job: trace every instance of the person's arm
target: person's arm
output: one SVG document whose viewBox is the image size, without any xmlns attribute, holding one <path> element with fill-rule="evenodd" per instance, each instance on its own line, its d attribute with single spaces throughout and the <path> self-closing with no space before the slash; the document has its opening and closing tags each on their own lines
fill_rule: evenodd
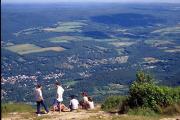
<svg viewBox="0 0 180 120">
<path fill-rule="evenodd" d="M 72 109 L 72 103 L 70 99 L 69 108 Z"/>
<path fill-rule="evenodd" d="M 39 90 L 39 95 L 41 100 L 43 100 L 42 92 L 43 91 Z"/>
<path fill-rule="evenodd" d="M 63 94 L 64 90 L 62 87 L 62 92 Z"/>
</svg>

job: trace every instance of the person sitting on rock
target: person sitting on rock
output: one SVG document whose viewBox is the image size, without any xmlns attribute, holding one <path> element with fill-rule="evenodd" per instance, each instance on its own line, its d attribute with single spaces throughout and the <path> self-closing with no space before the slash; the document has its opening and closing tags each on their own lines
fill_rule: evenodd
<svg viewBox="0 0 180 120">
<path fill-rule="evenodd" d="M 94 103 L 91 97 L 88 97 L 88 101 L 89 109 L 94 109 Z"/>
<path fill-rule="evenodd" d="M 77 96 L 74 95 L 69 96 L 71 97 L 70 104 L 69 105 L 70 111 L 77 110 L 79 107 L 79 101 L 76 99 L 74 98 Z"/>
<path fill-rule="evenodd" d="M 82 109 L 88 109 L 88 96 L 86 92 L 82 92 L 82 94 L 81 94 L 83 97 L 82 101 L 80 101 L 80 105 L 82 106 Z"/>
<path fill-rule="evenodd" d="M 54 102 L 52 111 L 54 112 L 55 111 L 59 111 L 59 105 L 56 101 L 56 99 Z M 69 107 L 67 107 L 62 103 L 60 104 L 61 108 L 60 106 L 62 112 L 67 112 L 71 110 L 67 108 Z"/>
</svg>

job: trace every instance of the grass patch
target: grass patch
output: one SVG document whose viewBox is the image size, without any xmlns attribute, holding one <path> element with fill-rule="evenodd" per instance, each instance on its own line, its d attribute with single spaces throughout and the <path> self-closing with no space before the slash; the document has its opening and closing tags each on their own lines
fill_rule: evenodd
<svg viewBox="0 0 180 120">
<path fill-rule="evenodd" d="M 159 120 L 159 117 L 153 117 L 147 116 L 143 116 L 129 115 L 117 115 L 119 116 L 115 115 L 111 115 L 109 116 L 93 116 L 87 119 L 88 120 Z"/>
<path fill-rule="evenodd" d="M 7 116 L 9 112 L 10 113 L 17 112 L 17 113 L 28 112 L 33 112 L 34 110 L 32 106 L 30 105 L 29 105 L 22 103 L 15 103 L 9 104 L 11 103 L 4 103 L 6 104 L 1 104 L 1 110 L 2 116 Z"/>
<path fill-rule="evenodd" d="M 147 108 L 143 108 L 139 107 L 135 109 L 129 109 L 127 114 L 130 115 L 134 115 L 147 116 L 152 116 L 156 117 L 159 115 L 152 110 L 153 109 Z"/>
<path fill-rule="evenodd" d="M 101 108 L 106 111 L 111 112 L 115 112 L 119 111 L 119 105 L 120 107 L 123 103 L 123 101 L 127 98 L 123 96 L 111 96 L 107 98 L 102 105 Z"/>
<path fill-rule="evenodd" d="M 180 115 L 180 101 L 177 103 L 175 103 L 167 107 L 162 110 L 163 114 L 172 116 L 173 115 Z"/>
<path fill-rule="evenodd" d="M 157 117 L 153 117 L 141 116 L 129 115 L 127 116 L 114 116 L 113 115 L 112 120 L 159 120 L 159 118 Z"/>
</svg>

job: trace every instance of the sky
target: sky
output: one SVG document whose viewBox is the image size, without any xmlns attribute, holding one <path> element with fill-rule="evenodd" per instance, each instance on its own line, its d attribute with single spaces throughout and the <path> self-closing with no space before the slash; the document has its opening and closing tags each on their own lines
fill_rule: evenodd
<svg viewBox="0 0 180 120">
<path fill-rule="evenodd" d="M 1 0 L 2 3 L 51 3 L 66 2 L 115 2 L 126 3 L 130 2 L 137 3 L 147 3 L 152 2 L 159 3 L 163 2 L 161 3 L 180 3 L 180 0 Z"/>
</svg>

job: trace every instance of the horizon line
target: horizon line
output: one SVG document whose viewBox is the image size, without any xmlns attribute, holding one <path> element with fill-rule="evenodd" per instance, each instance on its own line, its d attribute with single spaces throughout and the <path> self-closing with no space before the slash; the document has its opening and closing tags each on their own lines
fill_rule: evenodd
<svg viewBox="0 0 180 120">
<path fill-rule="evenodd" d="M 168 1 L 164 2 L 166 1 L 162 2 L 158 2 L 160 1 L 156 2 L 150 1 L 142 2 L 138 1 L 134 2 L 130 1 L 126 2 L 128 1 L 124 2 L 126 1 L 122 2 L 124 1 L 119 2 L 121 1 L 108 1 L 104 2 L 100 1 L 91 1 L 85 2 L 81 1 L 75 2 L 67 2 L 63 1 L 59 2 L 55 1 L 57 2 L 48 1 L 50 2 L 39 2 L 41 1 L 37 2 L 39 1 L 35 2 L 29 2 L 31 1 L 27 2 L 2 2 L 1 0 L 1 5 L 4 4 L 54 4 L 63 3 L 72 4 L 77 3 L 75 4 L 82 3 L 84 4 L 89 3 L 99 3 L 97 4 L 102 3 L 100 4 L 105 3 L 105 4 L 108 3 L 106 4 L 110 3 L 114 3 L 129 4 L 160 4 L 158 3 L 163 4 L 180 4 L 180 2 L 166 2 Z"/>
</svg>

